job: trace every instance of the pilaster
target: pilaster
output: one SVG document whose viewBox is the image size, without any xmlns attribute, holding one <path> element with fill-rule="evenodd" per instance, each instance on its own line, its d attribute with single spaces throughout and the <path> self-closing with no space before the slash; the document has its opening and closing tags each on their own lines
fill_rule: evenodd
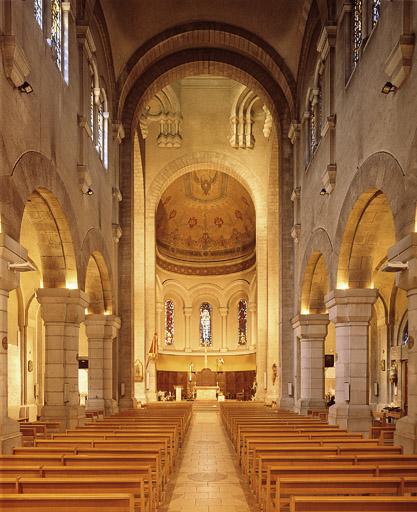
<svg viewBox="0 0 417 512">
<path fill-rule="evenodd" d="M 397 272 L 396 279 L 397 286 L 407 291 L 408 305 L 408 323 L 409 341 L 407 349 L 408 355 L 408 415 L 399 419 L 396 424 L 396 431 L 394 437 L 394 442 L 403 445 L 405 453 L 417 453 L 417 345 L 415 341 L 417 338 L 417 233 L 410 233 L 388 251 L 388 263 L 391 264 L 400 262 L 408 265 L 405 269 Z"/>
<path fill-rule="evenodd" d="M 4 233 L 0 233 L 0 450 L 2 454 L 12 453 L 13 448 L 21 445 L 21 439 L 20 428 L 18 422 L 8 416 L 8 302 L 9 292 L 19 286 L 19 274 L 14 270 L 10 268 L 10 264 L 15 264 L 24 263 L 27 259 L 27 252 L 21 245 Z"/>
</svg>

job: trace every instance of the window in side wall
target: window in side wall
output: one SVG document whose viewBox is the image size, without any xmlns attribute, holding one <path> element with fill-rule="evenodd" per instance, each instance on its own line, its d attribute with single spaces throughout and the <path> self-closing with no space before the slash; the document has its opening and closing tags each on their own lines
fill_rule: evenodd
<svg viewBox="0 0 417 512">
<path fill-rule="evenodd" d="M 247 341 L 247 301 L 244 299 L 240 299 L 238 305 L 238 345 L 246 345 Z"/>
<path fill-rule="evenodd" d="M 372 0 L 372 13 L 371 11 L 372 22 L 371 24 L 373 29 L 375 27 L 379 20 L 381 15 L 381 0 Z"/>
<path fill-rule="evenodd" d="M 61 71 L 62 67 L 62 17 L 61 0 L 51 0 L 51 29 L 49 41 L 53 54 L 54 60 L 57 66 Z"/>
<path fill-rule="evenodd" d="M 174 344 L 174 312 L 175 314 L 174 306 L 174 302 L 169 299 L 165 301 L 165 343 L 168 347 Z"/>
<path fill-rule="evenodd" d="M 363 37 L 363 0 L 353 0 L 352 11 L 352 19 L 351 42 L 351 49 L 352 69 L 354 69 L 359 61 L 360 57 L 361 48 Z"/>
<path fill-rule="evenodd" d="M 210 304 L 205 302 L 200 305 L 200 344 L 203 346 L 212 346 L 212 330 L 211 332 L 212 324 L 212 308 Z"/>
<path fill-rule="evenodd" d="M 41 29 L 43 28 L 43 0 L 34 0 L 34 16 L 36 21 Z"/>
</svg>

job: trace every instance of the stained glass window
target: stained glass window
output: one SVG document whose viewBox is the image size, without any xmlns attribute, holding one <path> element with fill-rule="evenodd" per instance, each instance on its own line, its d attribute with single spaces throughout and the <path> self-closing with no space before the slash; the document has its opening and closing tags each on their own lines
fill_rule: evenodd
<svg viewBox="0 0 417 512">
<path fill-rule="evenodd" d="M 101 102 L 98 106 L 97 111 L 97 120 L 96 149 L 99 154 L 100 158 L 103 159 L 103 136 L 104 132 L 103 127 L 104 120 L 103 115 L 103 105 Z"/>
<path fill-rule="evenodd" d="M 363 0 L 354 0 L 353 4 L 352 21 L 352 58 L 353 66 L 355 66 L 359 60 L 360 56 L 360 50 L 362 42 L 363 34 Z"/>
<path fill-rule="evenodd" d="M 204 346 L 211 346 L 212 342 L 211 317 L 212 311 L 210 303 L 202 303 L 200 306 L 200 344 Z"/>
<path fill-rule="evenodd" d="M 241 299 L 238 304 L 238 345 L 245 345 L 247 342 L 247 300 Z"/>
<path fill-rule="evenodd" d="M 378 23 L 381 13 L 381 0 L 372 0 L 372 29 Z"/>
<path fill-rule="evenodd" d="M 49 41 L 52 49 L 55 61 L 59 69 L 61 69 L 62 51 L 62 19 L 61 4 L 61 0 L 51 0 L 51 33 Z"/>
<path fill-rule="evenodd" d="M 95 102 L 94 93 L 94 87 L 93 83 L 91 83 L 90 94 L 90 112 L 89 121 L 91 132 L 91 139 L 94 140 L 94 131 L 95 127 L 94 118 L 95 110 L 94 106 Z"/>
<path fill-rule="evenodd" d="M 174 342 L 174 304 L 172 300 L 166 300 L 165 303 L 165 345 L 172 345 Z"/>
<path fill-rule="evenodd" d="M 309 130 L 310 132 L 309 136 L 310 140 L 310 154 L 311 156 L 314 152 L 318 144 L 317 135 L 317 120 L 316 109 L 312 102 L 310 105 Z"/>
<path fill-rule="evenodd" d="M 408 323 L 408 321 L 407 321 L 404 327 L 402 335 L 402 344 L 404 345 L 408 345 L 409 341 Z"/>
<path fill-rule="evenodd" d="M 34 0 L 34 14 L 36 21 L 41 28 L 42 28 L 43 20 L 43 0 Z"/>
</svg>

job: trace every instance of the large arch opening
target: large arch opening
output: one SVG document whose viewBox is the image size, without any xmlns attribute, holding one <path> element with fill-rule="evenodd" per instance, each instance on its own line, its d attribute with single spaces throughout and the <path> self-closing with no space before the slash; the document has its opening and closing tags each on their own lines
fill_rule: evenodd
<svg viewBox="0 0 417 512">
<path fill-rule="evenodd" d="M 195 176 L 191 180 L 203 180 L 207 188 L 214 176 L 221 178 L 221 174 L 244 185 L 256 210 L 256 221 L 255 225 L 257 258 L 263 259 L 253 287 L 253 279 L 247 279 L 257 297 L 247 305 L 247 315 L 256 326 L 251 327 L 253 338 L 257 338 L 256 366 L 259 397 L 269 396 L 276 400 L 279 394 L 276 368 L 280 366 L 279 329 L 285 331 L 288 326 L 273 321 L 279 310 L 279 282 L 278 249 L 276 257 L 268 256 L 268 245 L 276 249 L 277 241 L 272 234 L 286 233 L 287 228 L 280 230 L 278 208 L 274 208 L 275 215 L 267 214 L 267 204 L 279 203 L 280 189 L 279 169 L 281 158 L 281 123 L 274 103 L 264 90 L 250 88 L 254 83 L 252 79 L 242 83 L 231 77 L 229 72 L 232 68 L 228 62 L 206 65 L 194 61 L 191 53 L 185 66 L 168 67 L 162 83 L 157 76 L 153 79 L 151 93 L 141 96 L 136 89 L 126 97 L 134 106 L 134 115 L 129 120 L 136 129 L 131 144 L 129 135 L 123 142 L 123 149 L 133 168 L 133 182 L 126 176 L 126 184 L 130 183 L 133 194 L 123 188 L 122 220 L 124 209 L 126 222 L 130 211 L 128 200 L 132 201 L 136 212 L 133 218 L 133 248 L 135 255 L 134 282 L 132 293 L 135 303 L 133 319 L 122 326 L 122 339 L 132 339 L 122 351 L 128 350 L 139 367 L 146 367 L 152 340 L 156 331 L 160 343 L 163 343 L 160 318 L 164 310 L 162 303 L 157 297 L 156 285 L 157 281 L 156 261 L 162 262 L 161 254 L 155 246 L 155 220 L 158 203 L 164 190 L 185 175 Z M 154 386 L 153 382 L 147 383 L 145 378 L 153 372 L 145 372 L 143 381 L 138 381 L 126 372 L 121 382 L 130 382 L 137 400 L 156 398 L 148 391 Z M 138 333 L 132 325 L 141 318 L 145 319 L 145 333 Z M 124 231 L 124 238 L 121 242 L 122 254 L 132 249 Z M 234 270 L 242 268 L 239 261 Z M 123 276 L 123 283 L 129 279 Z"/>
</svg>

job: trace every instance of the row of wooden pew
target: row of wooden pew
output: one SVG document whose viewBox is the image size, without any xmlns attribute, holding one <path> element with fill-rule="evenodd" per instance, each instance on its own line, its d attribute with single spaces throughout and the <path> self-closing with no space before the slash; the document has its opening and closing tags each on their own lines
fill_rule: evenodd
<svg viewBox="0 0 417 512">
<path fill-rule="evenodd" d="M 404 455 L 401 446 L 381 444 L 380 439 L 365 438 L 359 433 L 351 433 L 336 426 L 327 424 L 318 417 L 301 416 L 291 412 L 268 408 L 256 403 L 226 403 L 221 404 L 222 421 L 236 451 L 243 474 L 248 481 L 261 509 L 266 512 L 291 510 L 289 512 L 369 512 L 388 512 L 417 511 L 417 455 Z"/>
<path fill-rule="evenodd" d="M 61 433 L 52 433 L 50 438 L 36 439 L 33 447 L 15 447 L 13 455 L 0 455 L 0 510 L 13 510 L 37 512 L 48 510 L 86 512 L 96 510 L 102 512 L 154 512 L 162 502 L 165 487 L 191 420 L 191 405 L 184 403 L 166 403 L 152 405 L 113 416 L 88 421 L 83 427 Z"/>
</svg>

